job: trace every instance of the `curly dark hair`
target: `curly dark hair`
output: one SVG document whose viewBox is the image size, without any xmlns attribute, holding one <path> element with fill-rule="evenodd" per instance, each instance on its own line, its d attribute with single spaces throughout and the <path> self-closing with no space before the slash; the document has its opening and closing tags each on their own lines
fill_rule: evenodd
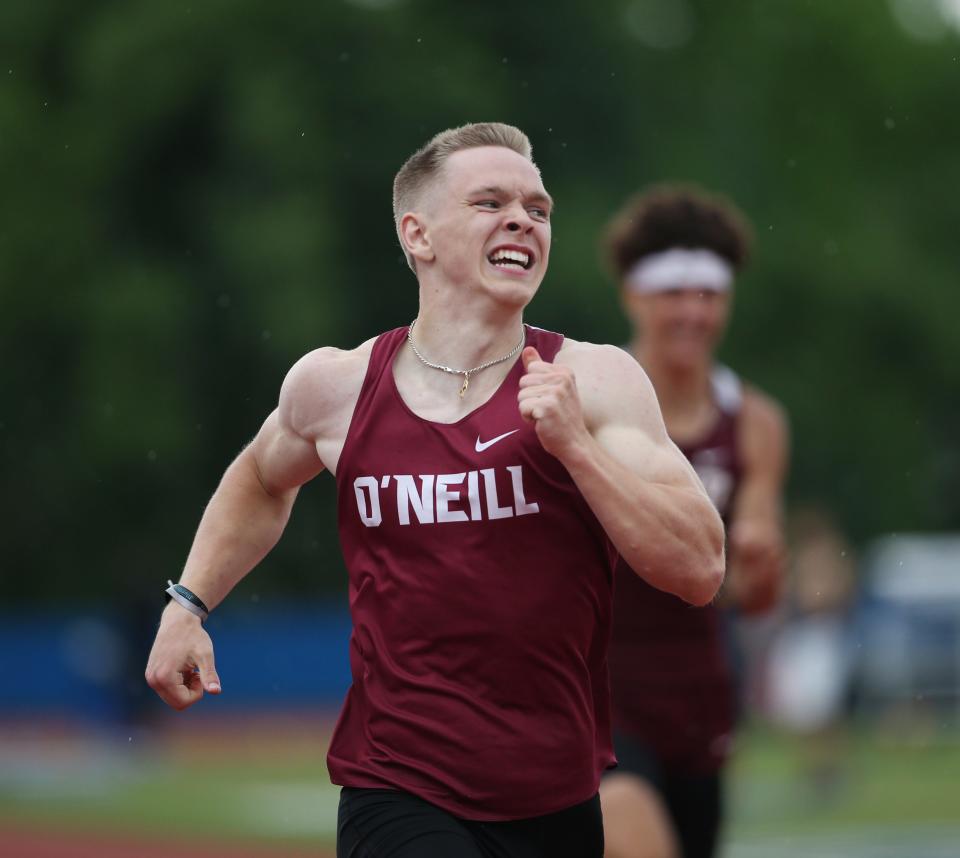
<svg viewBox="0 0 960 858">
<path fill-rule="evenodd" d="M 691 185 L 666 184 L 653 187 L 630 198 L 609 223 L 604 234 L 604 249 L 607 260 L 618 282 L 637 261 L 646 255 L 676 247 L 709 249 L 726 259 L 739 272 L 747 261 L 752 241 L 752 229 L 743 213 L 728 200 Z"/>
</svg>

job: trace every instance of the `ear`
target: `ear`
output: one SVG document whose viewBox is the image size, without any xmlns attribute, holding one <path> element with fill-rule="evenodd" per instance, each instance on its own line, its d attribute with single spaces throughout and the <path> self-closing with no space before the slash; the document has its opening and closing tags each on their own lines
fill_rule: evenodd
<svg viewBox="0 0 960 858">
<path fill-rule="evenodd" d="M 643 305 L 643 297 L 630 289 L 628 285 L 625 283 L 620 286 L 620 303 L 625 315 L 635 329 L 642 327 Z"/>
<path fill-rule="evenodd" d="M 404 248 L 416 261 L 429 262 L 434 261 L 435 255 L 431 245 L 426 222 L 422 214 L 414 212 L 407 212 L 401 218 L 398 231 Z"/>
</svg>

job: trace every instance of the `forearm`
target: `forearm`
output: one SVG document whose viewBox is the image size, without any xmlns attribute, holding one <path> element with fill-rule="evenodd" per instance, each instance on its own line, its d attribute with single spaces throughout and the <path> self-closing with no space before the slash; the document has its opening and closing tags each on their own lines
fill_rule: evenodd
<svg viewBox="0 0 960 858">
<path fill-rule="evenodd" d="M 724 579 L 724 536 L 722 523 L 713 505 L 697 485 L 679 486 L 646 478 L 616 461 L 591 437 L 587 436 L 564 456 L 563 462 L 587 502 L 626 563 L 651 585 L 676 595 L 692 604 L 703 605 L 712 600 Z"/>
<path fill-rule="evenodd" d="M 261 482 L 251 449 L 247 448 L 231 463 L 204 512 L 185 565 L 180 581 L 202 599 L 212 611 L 230 591 L 274 546 L 281 536 L 297 493 L 296 489 L 274 494 L 269 493 Z"/>
</svg>

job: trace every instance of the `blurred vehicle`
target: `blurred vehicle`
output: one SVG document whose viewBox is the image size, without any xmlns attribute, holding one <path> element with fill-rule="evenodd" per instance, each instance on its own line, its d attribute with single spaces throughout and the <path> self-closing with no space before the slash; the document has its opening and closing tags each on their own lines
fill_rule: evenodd
<svg viewBox="0 0 960 858">
<path fill-rule="evenodd" d="M 921 535 L 892 535 L 873 542 L 866 554 L 856 616 L 856 634 L 853 681 L 856 714 L 866 716 L 882 716 L 892 714 L 934 715 L 942 725 L 960 715 L 960 534 Z"/>
</svg>

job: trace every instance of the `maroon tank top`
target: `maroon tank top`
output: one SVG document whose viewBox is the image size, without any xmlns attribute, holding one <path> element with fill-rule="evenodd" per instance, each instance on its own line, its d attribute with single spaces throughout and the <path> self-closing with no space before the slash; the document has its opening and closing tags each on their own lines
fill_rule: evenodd
<svg viewBox="0 0 960 858">
<path fill-rule="evenodd" d="M 620 559 L 615 572 L 614 618 L 610 662 L 614 730 L 643 742 L 667 765 L 691 773 L 715 772 L 727 758 L 732 737 L 735 703 L 732 668 L 723 611 L 714 604 L 694 608 L 679 598 L 650 586 Z M 714 373 L 713 388 L 720 415 L 711 430 L 698 442 L 680 447 L 697 472 L 726 525 L 742 472 L 737 443 L 740 385 L 734 374 L 722 367 Z"/>
<path fill-rule="evenodd" d="M 523 365 L 519 359 L 490 400 L 454 424 L 436 423 L 416 416 L 399 397 L 392 371 L 395 355 L 406 344 L 406 326 L 381 335 L 376 342 L 337 470 L 339 533 L 347 568 L 353 629 L 350 644 L 352 682 L 330 745 L 328 763 L 332 782 L 345 786 L 400 789 L 415 794 L 460 817 L 494 821 L 548 814 L 587 799 L 597 791 L 601 771 L 614 763 L 610 737 L 607 659 L 615 550 L 564 467 L 541 446 L 533 428 L 521 419 L 516 399 Z M 526 342 L 551 361 L 559 350 L 563 336 L 527 326 Z"/>
</svg>

